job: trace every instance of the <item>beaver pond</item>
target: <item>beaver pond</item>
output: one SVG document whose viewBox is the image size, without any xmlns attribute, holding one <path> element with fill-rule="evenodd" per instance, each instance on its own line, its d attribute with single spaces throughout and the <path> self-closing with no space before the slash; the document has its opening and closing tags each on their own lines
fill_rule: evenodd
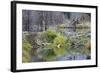
<svg viewBox="0 0 100 73">
<path fill-rule="evenodd" d="M 59 12 L 41 11 L 23 10 L 23 22 L 22 43 L 22 61 L 23 63 L 34 62 L 38 62 L 55 61 L 80 60 L 87 60 L 91 59 L 91 32 L 90 23 L 91 25 L 90 19 L 91 15 L 86 13 L 82 13 L 66 12 Z"/>
</svg>

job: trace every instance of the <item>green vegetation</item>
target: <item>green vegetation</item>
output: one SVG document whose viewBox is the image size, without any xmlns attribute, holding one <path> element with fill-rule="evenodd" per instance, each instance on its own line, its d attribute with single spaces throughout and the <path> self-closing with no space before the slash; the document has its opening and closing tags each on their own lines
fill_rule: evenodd
<svg viewBox="0 0 100 73">
<path fill-rule="evenodd" d="M 67 40 L 64 36 L 60 35 L 58 35 L 54 40 L 53 44 L 55 45 L 53 51 L 54 49 L 54 51 L 57 56 L 61 56 L 65 54 L 66 54 L 67 50 L 70 46 L 69 40 L 68 42 Z"/>
<path fill-rule="evenodd" d="M 64 24 L 60 24 L 56 27 L 61 28 L 65 28 L 67 26 Z"/>
<path fill-rule="evenodd" d="M 28 41 L 24 39 L 23 41 L 22 50 L 22 62 L 26 63 L 24 62 L 30 62 L 31 58 L 31 55 L 30 54 L 32 46 L 30 45 Z"/>
<path fill-rule="evenodd" d="M 23 40 L 23 54 L 22 61 L 25 62 L 30 62 L 31 60 L 31 56 L 35 55 L 36 56 L 42 60 L 45 61 L 56 61 L 56 59 L 63 56 L 67 54 L 69 54 L 73 55 L 74 59 L 77 54 L 78 52 L 78 54 L 90 56 L 91 46 L 90 39 L 85 35 L 81 34 L 77 36 L 71 37 L 66 37 L 62 35 L 62 34 L 55 31 L 48 29 L 50 30 L 43 31 L 45 32 L 38 33 L 38 38 L 34 32 L 34 34 L 30 36 L 31 35 L 27 35 L 27 41 L 26 38 Z"/>
<path fill-rule="evenodd" d="M 51 30 L 46 30 L 48 31 L 44 31 L 41 36 L 42 36 L 44 42 L 51 42 L 49 43 L 53 42 L 53 41 L 57 35 L 57 33 L 56 32 Z"/>
<path fill-rule="evenodd" d="M 41 55 L 44 60 L 48 61 L 56 59 L 58 57 L 65 55 L 67 51 L 70 46 L 69 39 L 61 35 L 61 34 L 51 30 L 48 30 L 42 33 L 42 40 L 41 41 L 43 42 L 41 47 L 42 47 L 40 52 L 42 52 L 42 54 Z M 44 50 L 45 54 L 43 52 Z"/>
</svg>

